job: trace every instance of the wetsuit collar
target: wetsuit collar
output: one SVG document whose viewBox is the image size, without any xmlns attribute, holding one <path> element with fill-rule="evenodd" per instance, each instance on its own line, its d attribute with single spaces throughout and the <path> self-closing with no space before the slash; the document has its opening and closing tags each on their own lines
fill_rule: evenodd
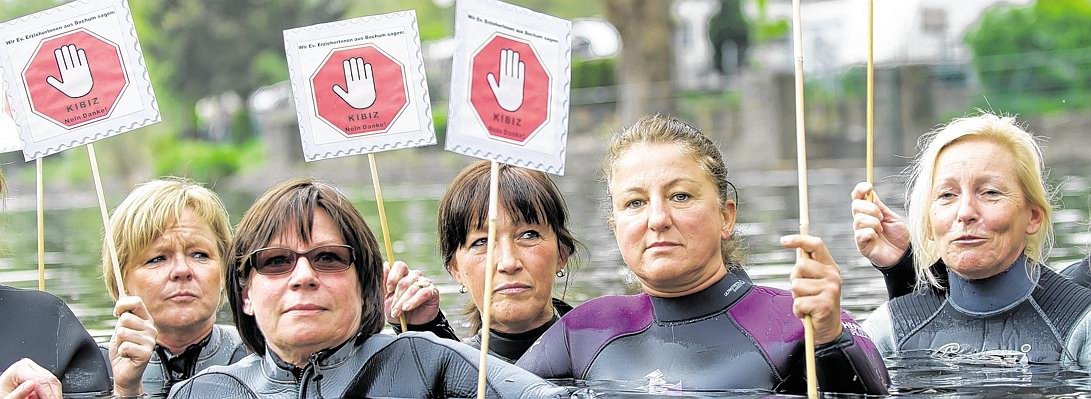
<svg viewBox="0 0 1091 399">
<path fill-rule="evenodd" d="M 1030 274 L 1030 265 L 1034 262 L 1022 254 L 1008 269 L 994 276 L 978 280 L 971 280 L 965 279 L 948 269 L 948 278 L 950 286 L 949 301 L 956 309 L 964 313 L 977 316 L 992 316 L 1009 310 L 1017 306 L 1031 295 L 1040 276 L 1040 270 L 1036 268 L 1034 274 Z"/>
<path fill-rule="evenodd" d="M 490 330 L 491 336 L 489 350 L 495 354 L 508 360 L 513 363 L 520 358 L 539 337 L 559 319 L 556 311 L 553 317 L 546 323 L 529 331 L 511 334 Z"/>
<path fill-rule="evenodd" d="M 368 335 L 362 330 L 357 334 L 339 345 L 313 353 L 309 358 L 308 365 L 302 368 L 282 360 L 272 349 L 267 346 L 263 364 L 264 373 L 271 379 L 281 382 L 299 382 L 309 372 L 315 372 L 326 369 L 335 368 L 350 359 L 357 351 Z"/>
<path fill-rule="evenodd" d="M 681 297 L 665 298 L 650 296 L 652 304 L 656 322 L 660 324 L 679 324 L 701 320 L 708 316 L 719 313 L 733 304 L 751 289 L 752 283 L 744 271 L 738 270 L 729 272 L 720 281 L 701 291 Z"/>
<path fill-rule="evenodd" d="M 188 346 L 181 354 L 174 356 L 165 348 L 159 345 L 155 345 L 154 349 L 155 355 L 151 362 L 162 364 L 164 377 L 167 386 L 192 377 L 195 373 L 198 360 L 211 356 L 219 346 L 222 340 L 215 327 L 201 340 Z M 215 339 L 215 345 L 211 345 Z"/>
</svg>

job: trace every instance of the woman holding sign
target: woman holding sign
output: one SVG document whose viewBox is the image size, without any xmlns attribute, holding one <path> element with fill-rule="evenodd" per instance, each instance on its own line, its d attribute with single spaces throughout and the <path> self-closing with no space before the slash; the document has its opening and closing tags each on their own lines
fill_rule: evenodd
<svg viewBox="0 0 1091 399">
<path fill-rule="evenodd" d="M 818 237 L 787 236 L 780 239 L 783 246 L 808 252 L 813 260 L 800 257 L 792 273 L 792 292 L 754 285 L 743 269 L 738 249 L 739 239 L 734 230 L 736 211 L 724 161 L 717 147 L 697 129 L 670 117 L 647 116 L 612 139 L 603 168 L 612 211 L 609 220 L 625 261 L 641 283 L 644 293 L 632 296 L 610 296 L 591 300 L 563 316 L 516 364 L 546 378 L 571 378 L 595 380 L 647 380 L 650 388 L 694 390 L 762 389 L 799 393 L 805 392 L 802 315 L 813 316 L 819 386 L 825 392 L 885 394 L 888 379 L 881 356 L 856 323 L 839 308 L 841 283 L 838 268 Z"/>
<path fill-rule="evenodd" d="M 499 173 L 500 200 L 497 233 L 497 272 L 494 278 L 489 346 L 489 353 L 513 364 L 561 316 L 572 308 L 568 304 L 552 296 L 555 280 L 567 276 L 568 261 L 575 255 L 578 243 L 567 228 L 567 213 L 564 202 L 556 187 L 545 173 L 501 163 Z M 470 295 L 465 309 L 473 331 L 481 331 L 481 317 L 479 307 L 482 302 L 487 238 L 487 215 L 490 162 L 478 161 L 462 170 L 454 179 L 439 204 L 439 225 L 440 247 L 446 269 L 462 287 L 459 292 Z M 431 281 L 416 271 L 409 272 L 401 265 L 388 276 L 388 292 L 394 297 L 391 321 L 406 310 L 416 317 L 439 314 L 438 291 L 425 289 Z M 481 337 L 479 333 L 467 341 L 471 346 L 480 347 Z M 418 282 L 429 283 L 419 287 Z"/>
<path fill-rule="evenodd" d="M 1040 263 L 1052 238 L 1050 197 L 1044 183 L 1041 152 L 1033 136 L 1016 126 L 1013 119 L 988 114 L 955 120 L 929 136 L 914 166 L 910 184 L 908 238 L 912 246 L 880 240 L 867 207 L 854 203 L 858 248 L 876 264 L 885 265 L 900 261 L 912 263 L 918 277 L 915 291 L 882 304 L 864 324 L 884 354 L 936 353 L 951 357 L 962 356 L 983 357 L 1006 364 L 1076 364 L 1085 369 L 1091 366 L 1091 291 L 1061 276 Z M 891 233 L 906 225 L 887 223 Z M 858 186 L 856 195 L 865 194 L 868 187 Z"/>
<path fill-rule="evenodd" d="M 247 354 L 234 327 L 215 324 L 217 310 L 222 303 L 225 254 L 230 242 L 230 227 L 227 212 L 217 195 L 210 190 L 187 180 L 170 178 L 153 180 L 136 187 L 115 210 L 110 221 L 120 267 L 128 296 L 117 299 L 114 311 L 118 318 L 113 338 L 102 349 L 111 361 L 116 394 L 132 396 L 145 392 L 164 396 L 175 383 L 189 378 L 208 366 L 232 364 Z M 111 252 L 104 242 L 102 268 L 104 280 L 112 297 L 118 295 L 110 258 Z"/>
<path fill-rule="evenodd" d="M 171 398 L 245 397 L 268 398 L 327 397 L 466 397 L 476 393 L 477 353 L 466 345 L 429 334 L 407 333 L 397 336 L 378 334 L 384 323 L 382 261 L 376 239 L 351 201 L 329 184 L 311 179 L 301 178 L 284 181 L 263 194 L 247 212 L 239 224 L 229 254 L 227 281 L 229 301 L 242 338 L 253 354 L 230 366 L 213 366 L 172 389 Z M 565 392 L 514 366 L 496 361 L 488 364 L 490 396 L 515 397 L 550 397 Z"/>
</svg>

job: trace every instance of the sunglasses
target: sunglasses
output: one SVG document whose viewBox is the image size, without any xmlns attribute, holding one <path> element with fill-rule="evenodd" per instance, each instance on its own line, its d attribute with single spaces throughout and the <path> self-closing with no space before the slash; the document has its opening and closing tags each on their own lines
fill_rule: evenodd
<svg viewBox="0 0 1091 399">
<path fill-rule="evenodd" d="M 314 248 L 303 253 L 280 247 L 272 247 L 259 249 L 249 254 L 249 262 L 256 272 L 265 275 L 277 275 L 289 273 L 294 270 L 300 257 L 305 257 L 312 268 L 316 271 L 330 273 L 344 271 L 355 261 L 353 247 L 346 245 L 328 245 Z"/>
</svg>

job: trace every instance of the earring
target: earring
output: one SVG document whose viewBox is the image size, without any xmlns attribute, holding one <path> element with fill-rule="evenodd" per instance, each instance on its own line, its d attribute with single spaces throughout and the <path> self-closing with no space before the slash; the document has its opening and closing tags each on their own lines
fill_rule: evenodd
<svg viewBox="0 0 1091 399">
<path fill-rule="evenodd" d="M 566 270 L 564 269 L 560 269 L 556 274 L 556 275 L 558 278 L 562 278 L 566 276 Z"/>
<path fill-rule="evenodd" d="M 459 292 L 459 293 L 464 294 L 466 294 L 468 291 L 466 287 L 464 285 L 460 287 Z"/>
</svg>

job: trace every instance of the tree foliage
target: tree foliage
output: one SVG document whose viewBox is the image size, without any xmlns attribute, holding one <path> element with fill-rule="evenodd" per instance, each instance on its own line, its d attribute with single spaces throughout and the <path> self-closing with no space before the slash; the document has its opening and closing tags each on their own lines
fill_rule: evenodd
<svg viewBox="0 0 1091 399">
<path fill-rule="evenodd" d="M 973 65 L 985 89 L 991 105 L 1009 112 L 1024 113 L 1046 112 L 1063 108 L 1083 107 L 1091 103 L 1091 0 L 1039 0 L 1027 6 L 1006 6 L 994 8 L 986 12 L 978 23 L 967 32 L 965 39 L 973 54 Z"/>
</svg>

